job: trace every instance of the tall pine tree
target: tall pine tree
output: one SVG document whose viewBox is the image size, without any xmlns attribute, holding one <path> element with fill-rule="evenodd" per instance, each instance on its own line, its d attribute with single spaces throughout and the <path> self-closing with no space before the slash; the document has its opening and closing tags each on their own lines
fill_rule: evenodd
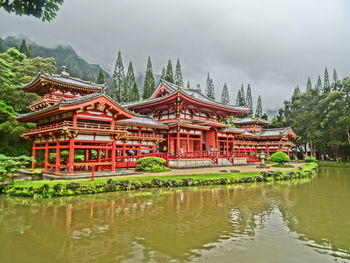
<svg viewBox="0 0 350 263">
<path fill-rule="evenodd" d="M 221 97 L 221 103 L 225 104 L 229 104 L 230 102 L 228 87 L 227 87 L 226 83 L 225 83 L 222 90 Z"/>
<path fill-rule="evenodd" d="M 191 89 L 189 80 L 187 83 L 187 89 Z"/>
<path fill-rule="evenodd" d="M 130 61 L 125 79 L 123 86 L 123 90 L 122 95 L 123 95 L 123 99 L 125 102 L 129 102 L 131 99 L 131 91 L 133 88 L 135 81 L 135 77 L 132 62 Z"/>
<path fill-rule="evenodd" d="M 154 91 L 155 89 L 155 82 L 152 65 L 151 59 L 149 56 L 148 59 L 145 74 L 143 92 L 143 99 L 146 99 L 150 97 Z"/>
<path fill-rule="evenodd" d="M 165 80 L 169 82 L 174 83 L 174 77 L 172 64 L 170 59 L 169 58 L 168 63 L 166 68 L 165 79 Z"/>
<path fill-rule="evenodd" d="M 260 118 L 263 114 L 262 107 L 262 102 L 260 94 L 258 98 L 257 105 L 255 115 L 256 116 Z"/>
<path fill-rule="evenodd" d="M 322 83 L 321 78 L 319 75 L 317 81 L 315 88 L 319 91 L 322 91 Z"/>
<path fill-rule="evenodd" d="M 243 84 L 241 86 L 241 99 L 239 107 L 240 106 L 246 106 L 245 92 Z"/>
<path fill-rule="evenodd" d="M 301 93 L 299 86 L 296 86 L 295 90 L 294 88 L 293 96 L 294 98 L 300 95 Z"/>
<path fill-rule="evenodd" d="M 181 70 L 181 67 L 179 59 L 177 59 L 175 75 L 174 80 L 175 84 L 181 87 L 185 86 L 184 85 L 183 78 Z"/>
<path fill-rule="evenodd" d="M 161 77 L 163 79 L 165 79 L 166 73 L 166 72 L 165 68 L 162 68 L 162 72 Z"/>
<path fill-rule="evenodd" d="M 325 93 L 329 93 L 330 91 L 330 82 L 327 68 L 325 68 L 324 78 L 324 82 L 323 91 Z"/>
<path fill-rule="evenodd" d="M 136 81 L 134 81 L 133 86 L 130 93 L 130 100 L 131 102 L 135 101 L 139 101 L 140 98 L 138 88 Z"/>
<path fill-rule="evenodd" d="M 246 102 L 246 106 L 249 108 L 253 108 L 252 94 L 250 85 L 249 83 L 247 89 Z"/>
<path fill-rule="evenodd" d="M 336 82 L 338 81 L 338 77 L 335 67 L 333 70 L 333 81 Z"/>
<path fill-rule="evenodd" d="M 112 98 L 116 99 L 118 102 L 122 102 L 122 92 L 125 76 L 123 62 L 120 50 L 118 53 L 118 54 L 114 70 L 113 77 L 113 81 L 112 85 L 111 94 Z"/>
<path fill-rule="evenodd" d="M 312 84 L 309 76 L 307 83 L 307 86 L 306 91 L 310 91 L 312 88 Z"/>
<path fill-rule="evenodd" d="M 98 84 L 104 84 L 105 82 L 104 73 L 102 69 L 100 69 L 97 77 L 96 82 Z"/>
<path fill-rule="evenodd" d="M 240 106 L 241 100 L 242 102 L 241 95 L 241 90 L 239 89 L 237 94 L 236 101 L 236 106 Z"/>
<path fill-rule="evenodd" d="M 213 80 L 214 79 L 210 78 L 209 72 L 207 76 L 206 87 L 206 93 L 207 97 L 213 100 L 215 100 L 215 91 L 214 87 Z"/>
<path fill-rule="evenodd" d="M 24 54 L 28 57 L 29 57 L 29 54 L 28 47 L 27 47 L 25 39 L 23 39 L 20 46 L 19 51 Z"/>
<path fill-rule="evenodd" d="M 3 53 L 4 51 L 3 41 L 0 37 L 0 53 Z"/>
</svg>

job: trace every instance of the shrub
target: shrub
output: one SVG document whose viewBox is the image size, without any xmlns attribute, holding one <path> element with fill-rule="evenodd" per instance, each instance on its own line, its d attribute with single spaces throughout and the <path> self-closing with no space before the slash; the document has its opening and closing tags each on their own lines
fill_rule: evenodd
<svg viewBox="0 0 350 263">
<path fill-rule="evenodd" d="M 158 157 L 145 157 L 141 158 L 136 161 L 137 165 L 137 171 L 148 172 L 158 172 L 171 170 L 169 168 L 165 167 L 166 161 L 165 159 Z"/>
<path fill-rule="evenodd" d="M 306 156 L 305 158 L 304 156 L 304 161 L 307 162 L 316 162 L 317 160 L 315 157 L 311 156 Z"/>
<path fill-rule="evenodd" d="M 272 165 L 272 167 L 287 168 L 292 168 L 295 166 L 288 164 L 274 164 L 276 165 Z"/>
<path fill-rule="evenodd" d="M 30 165 L 32 161 L 32 158 L 27 156 L 11 157 L 1 154 L 0 155 L 0 176 L 2 176 L 2 181 L 5 181 L 8 176 L 10 182 L 13 182 L 13 177 L 16 176 L 17 170 L 21 168 L 24 168 Z"/>
<path fill-rule="evenodd" d="M 284 163 L 285 162 L 289 162 L 289 156 L 285 153 L 281 152 L 277 152 L 273 154 L 272 154 L 270 159 L 272 162 L 276 162 L 280 164 Z"/>
</svg>

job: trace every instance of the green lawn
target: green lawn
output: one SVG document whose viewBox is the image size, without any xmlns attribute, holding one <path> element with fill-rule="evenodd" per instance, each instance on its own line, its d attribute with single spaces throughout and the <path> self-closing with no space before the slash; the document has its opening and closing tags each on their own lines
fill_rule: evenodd
<svg viewBox="0 0 350 263">
<path fill-rule="evenodd" d="M 320 161 L 319 164 L 322 167 L 349 167 L 350 169 L 350 162 L 344 162 L 328 161 Z"/>
<path fill-rule="evenodd" d="M 112 179 L 116 181 L 119 180 L 127 180 L 131 182 L 150 182 L 154 179 L 167 180 L 180 180 L 185 178 L 200 179 L 216 179 L 226 177 L 224 178 L 229 178 L 240 179 L 244 177 L 252 177 L 259 176 L 260 172 L 244 172 L 240 173 L 227 173 L 205 174 L 182 175 L 170 176 L 172 175 L 162 176 L 155 176 L 151 174 L 149 176 L 135 177 L 122 177 L 124 178 L 113 177 Z M 96 179 L 92 181 L 91 179 L 83 180 L 52 180 L 30 181 L 15 181 L 14 186 L 29 187 L 40 187 L 44 184 L 53 185 L 60 183 L 61 184 L 68 184 L 73 182 L 77 182 L 82 185 L 97 184 L 103 184 L 107 182 L 110 178 L 99 178 L 101 179 Z"/>
<path fill-rule="evenodd" d="M 185 178 L 200 179 L 217 179 L 221 178 L 236 179 L 240 179 L 244 177 L 255 177 L 259 175 L 261 171 L 266 171 L 264 170 L 260 170 L 255 172 L 228 173 L 204 174 L 182 175 L 173 176 L 169 175 L 165 176 L 148 174 L 150 175 L 139 177 L 113 177 L 112 180 L 127 180 L 130 182 L 151 182 L 152 179 L 169 180 L 175 180 L 177 181 Z M 15 181 L 14 186 L 23 187 L 33 187 L 35 188 L 40 187 L 45 184 L 52 186 L 58 184 L 66 185 L 73 182 L 77 182 L 82 185 L 101 184 L 105 184 L 110 178 L 100 178 L 93 181 L 91 179 L 81 180 L 52 180 L 30 181 Z M 318 165 L 315 163 L 306 163 L 302 169 L 306 170 L 310 169 Z M 286 170 L 282 173 L 286 173 L 292 170 Z M 296 169 L 292 171 L 297 171 Z"/>
</svg>

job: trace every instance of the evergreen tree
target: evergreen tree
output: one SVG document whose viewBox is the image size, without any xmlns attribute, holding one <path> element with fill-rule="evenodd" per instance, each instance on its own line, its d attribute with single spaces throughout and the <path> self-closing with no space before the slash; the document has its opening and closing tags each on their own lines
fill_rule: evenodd
<svg viewBox="0 0 350 263">
<path fill-rule="evenodd" d="M 155 89 L 155 81 L 153 71 L 152 64 L 150 56 L 148 58 L 146 70 L 145 75 L 143 91 L 143 99 L 146 99 L 150 97 L 154 91 Z M 164 69 L 163 70 L 164 72 Z"/>
<path fill-rule="evenodd" d="M 299 87 L 300 86 L 296 86 L 296 88 L 295 88 L 293 93 L 293 97 L 296 97 L 300 95 L 301 93 Z"/>
<path fill-rule="evenodd" d="M 247 89 L 246 102 L 246 106 L 250 108 L 253 108 L 253 105 L 252 96 L 250 84 L 249 83 Z"/>
<path fill-rule="evenodd" d="M 169 82 L 174 83 L 173 67 L 172 66 L 171 60 L 169 58 L 168 62 L 165 75 L 165 80 Z"/>
<path fill-rule="evenodd" d="M 338 81 L 338 78 L 337 73 L 335 67 L 333 70 L 333 81 L 336 82 Z"/>
<path fill-rule="evenodd" d="M 200 84 L 197 84 L 197 89 L 200 93 L 201 91 L 201 89 Z"/>
<path fill-rule="evenodd" d="M 32 57 L 32 45 L 28 45 L 28 57 Z"/>
<path fill-rule="evenodd" d="M 236 106 L 240 106 L 241 100 L 241 90 L 238 90 L 237 96 L 236 99 Z"/>
<path fill-rule="evenodd" d="M 255 116 L 260 117 L 263 115 L 262 108 L 262 103 L 261 96 L 259 95 L 257 103 L 256 111 Z"/>
<path fill-rule="evenodd" d="M 123 60 L 122 62 L 121 52 L 119 51 L 115 66 L 113 77 L 113 81 L 112 85 L 111 94 L 112 98 L 116 99 L 118 102 L 122 102 L 122 92 L 125 76 L 124 71 Z"/>
<path fill-rule="evenodd" d="M 181 87 L 185 86 L 184 85 L 183 78 L 181 70 L 181 67 L 179 59 L 177 59 L 175 75 L 174 80 L 175 84 Z"/>
<path fill-rule="evenodd" d="M 3 41 L 0 37 L 0 53 L 3 53 L 4 51 Z"/>
<path fill-rule="evenodd" d="M 230 102 L 229 93 L 226 83 L 225 83 L 222 90 L 221 99 L 221 103 L 225 104 L 229 104 Z"/>
<path fill-rule="evenodd" d="M 128 66 L 128 70 L 126 75 L 125 80 L 123 84 L 123 91 L 122 93 L 123 97 L 123 101 L 128 102 L 130 101 L 131 97 L 131 91 L 133 88 L 135 81 L 135 77 L 132 62 L 130 61 Z"/>
<path fill-rule="evenodd" d="M 325 93 L 329 93 L 330 91 L 330 82 L 327 68 L 325 68 L 324 78 L 324 82 L 323 91 Z"/>
<path fill-rule="evenodd" d="M 161 78 L 164 79 L 165 79 L 166 72 L 164 67 L 163 69 L 162 67 L 162 71 Z"/>
<path fill-rule="evenodd" d="M 246 106 L 246 104 L 245 93 L 243 83 L 241 86 L 241 99 L 239 107 L 240 106 Z"/>
<path fill-rule="evenodd" d="M 130 97 L 130 101 L 139 101 L 140 98 L 138 88 L 136 81 L 134 81 L 133 86 L 131 90 Z"/>
<path fill-rule="evenodd" d="M 310 91 L 312 88 L 312 84 L 309 76 L 307 83 L 307 86 L 306 91 Z"/>
<path fill-rule="evenodd" d="M 315 88 L 319 91 L 323 90 L 322 89 L 322 83 L 321 78 L 319 75 L 317 81 Z"/>
<path fill-rule="evenodd" d="M 191 89 L 190 86 L 190 82 L 188 80 L 187 85 L 187 89 Z"/>
<path fill-rule="evenodd" d="M 97 77 L 96 82 L 98 84 L 104 84 L 105 82 L 104 73 L 102 69 L 100 69 Z"/>
<path fill-rule="evenodd" d="M 23 39 L 20 46 L 19 51 L 24 54 L 28 57 L 29 57 L 29 53 L 26 43 L 25 39 Z"/>
<path fill-rule="evenodd" d="M 207 97 L 213 100 L 215 100 L 215 91 L 213 81 L 212 77 L 211 79 L 208 72 L 206 84 L 206 93 Z"/>
</svg>

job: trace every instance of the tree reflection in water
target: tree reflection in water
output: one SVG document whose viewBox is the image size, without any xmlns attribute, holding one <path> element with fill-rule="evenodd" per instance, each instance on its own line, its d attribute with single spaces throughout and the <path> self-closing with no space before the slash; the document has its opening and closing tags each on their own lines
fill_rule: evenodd
<svg viewBox="0 0 350 263">
<path fill-rule="evenodd" d="M 230 186 L 199 187 L 168 189 L 155 189 L 139 192 L 125 192 L 44 200 L 37 200 L 0 197 L 0 241 L 2 245 L 0 249 L 0 262 L 116 262 L 125 260 L 150 262 L 163 262 L 172 259 L 180 261 L 192 260 L 208 251 L 212 251 L 226 242 L 238 244 L 256 239 L 256 233 L 264 230 L 271 215 L 281 218 L 281 224 L 298 233 L 297 238 L 314 241 L 315 246 L 324 253 L 324 243 L 331 244 L 331 253 L 342 251 L 345 258 L 349 249 L 349 227 L 340 233 L 334 220 L 334 214 L 341 220 L 345 220 L 344 213 L 337 211 L 336 198 L 330 198 L 330 179 L 325 175 L 310 181 L 306 180 L 295 182 L 283 182 L 276 184 L 261 184 Z M 338 185 L 334 186 L 341 190 L 349 185 L 344 184 Z M 309 245 L 313 243 L 303 241 Z"/>
</svg>

